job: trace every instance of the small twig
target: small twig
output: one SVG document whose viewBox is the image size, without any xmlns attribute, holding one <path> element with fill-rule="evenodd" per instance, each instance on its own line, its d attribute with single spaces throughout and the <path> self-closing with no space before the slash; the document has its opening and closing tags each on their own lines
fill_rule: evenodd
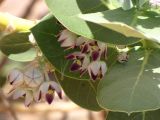
<svg viewBox="0 0 160 120">
<path fill-rule="evenodd" d="M 22 16 L 22 18 L 27 18 L 28 16 L 31 12 L 33 7 L 37 1 L 36 0 L 32 0 L 28 6 L 27 7 L 25 12 Z"/>
<path fill-rule="evenodd" d="M 67 120 L 68 116 L 68 113 L 67 112 L 63 112 L 63 116 L 61 120 Z"/>
<path fill-rule="evenodd" d="M 5 0 L 0 0 L 0 6 L 4 1 Z"/>
<path fill-rule="evenodd" d="M 0 98 L 2 101 L 2 102 L 7 109 L 10 113 L 12 116 L 14 120 L 18 120 L 18 119 L 15 112 L 14 113 L 14 108 L 13 110 L 12 106 L 8 101 L 1 88 L 0 90 L 0 94 L 1 98 Z"/>
<path fill-rule="evenodd" d="M 5 56 L 4 55 L 0 63 L 0 72 L 4 66 L 8 61 L 8 58 Z"/>
<path fill-rule="evenodd" d="M 108 111 L 102 111 L 101 113 L 103 119 L 104 117 L 104 120 L 106 119 L 108 115 Z"/>
<path fill-rule="evenodd" d="M 3 104 L 8 110 L 14 119 L 14 120 L 18 120 L 18 119 L 14 111 L 14 110 L 11 105 L 8 101 L 5 95 L 4 94 L 2 89 L 0 89 L 0 99 L 1 99 Z M 0 63 L 0 71 L 1 71 L 6 63 L 7 63 L 8 59 L 6 56 L 3 56 L 3 58 L 1 62 Z"/>
<path fill-rule="evenodd" d="M 91 111 L 88 111 L 88 116 L 89 120 L 94 120 L 94 119 L 93 115 Z"/>
</svg>

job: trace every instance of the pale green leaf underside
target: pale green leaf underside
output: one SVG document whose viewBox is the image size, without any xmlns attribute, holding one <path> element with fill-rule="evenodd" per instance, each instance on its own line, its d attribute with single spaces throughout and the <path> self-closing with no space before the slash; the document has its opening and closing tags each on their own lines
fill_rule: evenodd
<svg viewBox="0 0 160 120">
<path fill-rule="evenodd" d="M 113 65 L 111 69 L 109 71 L 104 79 L 100 82 L 97 95 L 98 95 L 98 101 L 101 106 L 106 109 L 109 109 L 115 111 L 121 111 L 130 113 L 135 112 L 150 110 L 152 110 L 160 108 L 160 54 L 160 50 L 139 50 L 137 51 L 131 51 L 130 53 L 130 57 L 128 63 L 124 64 L 117 63 Z"/>
<path fill-rule="evenodd" d="M 85 20 L 98 24 L 115 31 L 125 35 L 125 36 L 130 37 L 134 37 L 146 39 L 152 40 L 160 43 L 160 15 L 152 12 L 145 12 L 140 15 L 140 13 L 136 12 L 134 9 L 126 11 L 123 10 L 119 8 L 118 9 L 101 12 L 94 13 L 88 14 L 79 14 L 79 17 Z"/>
<path fill-rule="evenodd" d="M 159 120 L 160 118 L 160 110 L 155 110 L 157 111 L 151 111 L 138 113 L 134 113 L 130 115 L 123 113 L 113 112 L 109 112 L 108 116 L 106 120 Z"/>
<path fill-rule="evenodd" d="M 84 14 L 94 12 L 98 12 L 106 10 L 106 7 L 102 4 L 100 0 L 46 0 L 46 2 L 48 6 L 53 14 L 66 28 L 75 33 L 91 39 L 94 39 L 109 43 L 118 44 L 129 44 L 133 43 L 137 41 L 137 39 L 135 38 L 130 37 L 128 38 L 121 34 L 113 31 L 102 26 L 87 22 L 83 20 L 78 17 L 79 14 Z M 59 7 L 60 6 L 62 7 Z"/>
<path fill-rule="evenodd" d="M 12 54 L 8 55 L 8 58 L 12 60 L 20 62 L 24 62 L 33 61 L 36 57 L 36 50 L 33 48 L 30 49 L 22 53 L 14 54 Z"/>
</svg>

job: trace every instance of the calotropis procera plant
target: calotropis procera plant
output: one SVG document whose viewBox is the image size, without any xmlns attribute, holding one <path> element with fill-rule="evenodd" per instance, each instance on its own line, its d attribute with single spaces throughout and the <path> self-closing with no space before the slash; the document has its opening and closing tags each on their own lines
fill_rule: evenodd
<svg viewBox="0 0 160 120">
<path fill-rule="evenodd" d="M 25 98 L 25 106 L 29 107 L 29 105 L 33 102 L 47 101 L 50 105 L 51 104 L 54 98 L 54 92 L 56 91 L 60 99 L 61 98 L 62 100 L 62 94 L 61 89 L 57 82 L 56 81 L 54 75 L 54 73 L 46 64 L 45 68 L 40 68 L 37 61 L 33 61 L 33 63 L 28 65 L 24 70 L 16 69 L 11 70 L 8 76 L 8 80 L 13 87 L 12 88 L 9 93 L 9 96 L 13 97 L 13 99 L 17 99 L 23 97 Z"/>
<path fill-rule="evenodd" d="M 16 99 L 23 96 L 25 99 L 25 105 L 28 106 L 33 101 L 37 102 L 45 100 L 50 104 L 52 102 L 54 95 L 54 91 L 56 91 L 61 99 L 61 91 L 58 84 L 59 83 L 66 94 L 71 100 L 80 106 L 87 109 L 97 111 L 104 110 L 109 113 L 106 119 L 111 120 L 160 120 L 160 34 L 160 0 L 74 0 L 44 0 L 50 10 L 49 14 L 41 20 L 33 27 L 33 22 L 18 18 L 8 17 L 8 15 L 0 14 L 0 19 L 9 21 L 3 22 L 0 21 L 0 31 L 2 31 L 2 37 L 0 37 L 0 50 L 4 53 L 11 59 L 18 61 L 31 61 L 39 59 L 46 59 L 34 66 L 24 69 L 13 69 L 9 74 L 8 80 L 13 87 L 13 89 L 10 93 L 13 98 Z M 32 32 L 33 36 L 28 41 L 28 35 Z M 43 66 L 47 64 L 51 64 L 50 68 Z M 25 27 L 23 23 L 27 23 Z M 10 19 L 4 19 L 5 17 Z M 52 73 L 54 69 L 54 74 Z"/>
</svg>

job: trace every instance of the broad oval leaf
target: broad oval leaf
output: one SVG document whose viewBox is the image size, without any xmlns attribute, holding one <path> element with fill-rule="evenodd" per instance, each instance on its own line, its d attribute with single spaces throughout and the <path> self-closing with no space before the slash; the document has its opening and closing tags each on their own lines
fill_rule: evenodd
<svg viewBox="0 0 160 120">
<path fill-rule="evenodd" d="M 104 79 L 102 80 L 101 81 L 99 85 L 97 94 L 98 102 L 103 108 L 108 109 L 112 111 L 117 111 L 130 113 L 135 112 L 140 112 L 150 110 L 154 110 L 160 108 L 160 55 L 160 51 L 159 49 L 153 50 L 144 50 L 141 49 L 137 50 L 132 50 L 129 54 L 129 59 L 128 63 L 121 64 L 117 62 L 110 67 L 109 71 Z"/>
<path fill-rule="evenodd" d="M 9 59 L 16 61 L 25 62 L 34 60 L 36 56 L 35 50 L 31 47 L 33 47 L 31 43 L 30 44 L 29 39 L 28 37 L 30 33 L 28 32 L 22 32 L 20 33 L 13 33 L 3 36 L 0 40 L 0 49 L 4 54 L 8 56 Z"/>
<path fill-rule="evenodd" d="M 146 11 L 148 12 L 136 12 L 136 10 L 134 9 L 130 9 L 132 10 L 125 11 L 119 8 L 120 9 L 111 10 L 100 12 L 88 14 L 85 14 L 79 15 L 79 17 L 85 20 L 98 24 L 115 31 L 125 35 L 125 36 L 130 37 L 135 37 L 144 39 L 148 39 L 160 43 L 160 35 L 159 37 L 160 31 L 160 14 L 159 14 L 152 12 Z"/>
<path fill-rule="evenodd" d="M 71 50 L 66 50 L 60 46 L 60 43 L 58 41 L 56 36 L 57 36 L 62 29 L 61 25 L 58 24 L 56 19 L 52 16 L 48 15 L 50 16 L 48 16 L 42 20 L 39 24 L 32 28 L 32 30 L 31 30 L 37 42 L 37 43 L 44 55 L 55 68 L 58 72 L 64 75 L 69 77 L 73 77 L 75 79 L 84 80 L 88 80 L 89 78 L 89 76 L 86 76 L 80 77 L 80 74 L 75 72 L 71 72 L 70 68 L 71 62 L 66 59 L 65 58 L 66 55 L 75 51 Z"/>
<path fill-rule="evenodd" d="M 58 78 L 59 82 L 61 85 L 66 95 L 74 102 L 78 105 L 84 108 L 89 110 L 98 111 L 102 110 L 98 104 L 96 98 L 96 89 L 94 85 L 92 84 L 98 84 L 96 83 L 90 83 L 90 81 L 88 81 L 76 80 L 71 78 L 65 77 L 62 75 L 58 74 Z"/>
<path fill-rule="evenodd" d="M 128 38 L 121 34 L 106 28 L 92 23 L 87 22 L 79 18 L 79 15 L 82 14 L 94 12 L 97 12 L 106 10 L 106 8 L 102 3 L 100 0 L 67 0 L 69 1 L 63 0 L 46 0 L 46 2 L 51 11 L 58 20 L 68 29 L 73 32 L 77 34 L 91 39 L 95 39 L 101 41 L 109 43 L 118 44 L 130 44 L 136 42 L 138 39 L 130 37 L 128 37 Z M 61 7 L 58 6 L 60 5 Z"/>
<path fill-rule="evenodd" d="M 109 113 L 106 120 L 159 120 L 160 118 L 160 110 L 155 110 L 157 111 L 150 111 L 138 113 L 134 113 L 130 115 L 126 114 L 127 113 L 113 112 L 109 112 Z"/>
</svg>

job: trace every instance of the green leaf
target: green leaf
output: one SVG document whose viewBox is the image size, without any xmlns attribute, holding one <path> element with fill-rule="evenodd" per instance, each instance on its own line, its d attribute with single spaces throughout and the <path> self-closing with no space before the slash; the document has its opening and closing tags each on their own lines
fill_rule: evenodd
<svg viewBox="0 0 160 120">
<path fill-rule="evenodd" d="M 132 8 L 133 6 L 132 0 L 119 0 L 123 9 L 126 10 L 128 10 Z"/>
<path fill-rule="evenodd" d="M 121 7 L 121 5 L 119 1 L 120 0 L 102 0 L 100 1 L 110 9 L 115 9 Z"/>
<path fill-rule="evenodd" d="M 155 110 L 157 111 L 151 111 L 139 113 L 134 113 L 130 115 L 129 115 L 125 113 L 113 112 L 109 112 L 108 117 L 107 115 L 107 120 L 159 120 L 160 118 L 160 110 Z"/>
<path fill-rule="evenodd" d="M 26 62 L 33 61 L 36 57 L 36 50 L 33 48 L 30 49 L 25 52 L 16 54 L 11 54 L 7 57 L 10 59 L 18 62 Z"/>
<path fill-rule="evenodd" d="M 149 1 L 150 0 L 139 0 L 139 6 L 142 7 L 145 3 Z"/>
<path fill-rule="evenodd" d="M 5 53 L 7 55 L 12 54 L 21 53 L 26 51 L 32 47 L 31 43 L 28 41 L 28 37 L 29 33 L 13 33 L 8 35 L 7 35 L 0 39 L 0 48 L 4 54 Z"/>
<path fill-rule="evenodd" d="M 120 9 L 111 10 L 100 12 L 88 14 L 83 14 L 79 15 L 79 17 L 85 20 L 98 24 L 115 31 L 125 35 L 125 36 L 130 37 L 135 37 L 144 39 L 148 39 L 160 43 L 160 35 L 159 37 L 160 31 L 160 14 L 159 14 L 152 12 L 146 11 L 148 12 L 136 12 L 136 10 L 134 9 L 129 10 L 125 11 L 119 8 Z"/>
<path fill-rule="evenodd" d="M 28 39 L 29 39 L 28 37 L 30 33 L 26 32 L 22 32 L 24 33 L 12 33 L 8 35 L 4 36 L 0 39 L 0 49 L 4 54 L 8 56 L 8 58 L 14 60 L 14 61 L 18 61 L 23 62 L 32 61 L 36 56 L 35 50 L 31 49 L 32 48 L 32 44 L 30 43 Z"/>
<path fill-rule="evenodd" d="M 107 119 L 105 120 L 147 120 L 142 118 L 146 116 L 143 116 L 143 113 L 134 113 L 130 115 L 126 114 L 127 113 L 113 112 L 109 112 L 107 116 Z"/>
<path fill-rule="evenodd" d="M 128 38 L 121 34 L 105 28 L 101 26 L 91 23 L 85 21 L 79 18 L 79 15 L 83 13 L 83 14 L 87 13 L 103 11 L 107 9 L 106 8 L 102 3 L 100 0 L 46 0 L 46 2 L 51 11 L 58 20 L 68 29 L 73 32 L 77 34 L 91 39 L 95 39 L 101 41 L 114 44 L 130 44 L 135 42 L 139 39 L 137 39 L 130 37 Z M 61 7 L 58 6 L 60 5 Z"/>
<path fill-rule="evenodd" d="M 153 49 L 148 50 L 140 49 L 138 50 L 134 50 L 130 51 L 129 56 L 129 60 L 127 63 L 121 64 L 117 62 L 112 65 L 112 67 L 110 67 L 106 76 L 103 80 L 100 81 L 98 88 L 97 96 L 98 102 L 103 108 L 108 109 L 112 111 L 117 111 L 130 113 L 135 112 L 140 112 L 144 111 L 153 110 L 160 108 L 160 55 L 160 51 L 159 49 L 151 50 Z"/>
<path fill-rule="evenodd" d="M 80 74 L 75 72 L 71 72 L 70 69 L 71 62 L 65 59 L 65 56 L 69 54 L 74 52 L 76 50 L 66 50 L 59 45 L 61 44 L 57 41 L 57 37 L 56 37 L 62 29 L 61 25 L 58 24 L 56 19 L 52 16 L 48 16 L 37 25 L 31 30 L 37 42 L 37 43 L 44 55 L 49 61 L 56 69 L 59 73 L 66 75 L 64 76 L 73 77 L 75 79 L 83 80 L 87 80 L 90 78 L 87 76 L 80 77 Z"/>
<path fill-rule="evenodd" d="M 66 95 L 74 102 L 78 105 L 86 109 L 90 110 L 99 111 L 103 109 L 101 108 L 100 108 L 97 102 L 96 97 L 96 88 L 92 85 L 94 84 L 98 84 L 96 83 L 91 83 L 91 81 L 86 81 L 76 80 L 71 78 L 65 77 L 64 76 L 59 74 L 58 76 L 59 80 L 60 83 Z"/>
</svg>

